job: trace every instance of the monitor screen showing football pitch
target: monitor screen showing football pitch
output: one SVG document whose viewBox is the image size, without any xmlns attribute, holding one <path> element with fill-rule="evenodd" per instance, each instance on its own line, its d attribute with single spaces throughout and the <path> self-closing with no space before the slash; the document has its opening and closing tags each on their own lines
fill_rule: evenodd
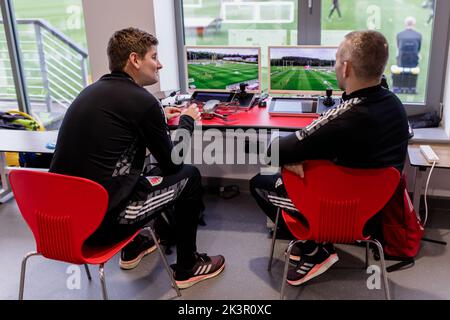
<svg viewBox="0 0 450 320">
<path fill-rule="evenodd" d="M 240 47 L 186 46 L 186 75 L 187 87 L 189 91 L 199 90 L 226 91 L 239 90 L 241 82 L 246 84 L 246 91 L 253 92 L 260 92 L 261 75 L 260 68 L 260 47 Z"/>
<path fill-rule="evenodd" d="M 324 94 L 326 89 L 330 88 L 334 91 L 340 91 L 337 82 L 335 70 L 336 55 L 337 47 L 313 46 L 285 46 L 283 47 L 269 47 L 269 52 L 270 66 L 269 73 L 270 77 L 269 82 L 269 92 L 274 93 L 316 94 Z"/>
</svg>

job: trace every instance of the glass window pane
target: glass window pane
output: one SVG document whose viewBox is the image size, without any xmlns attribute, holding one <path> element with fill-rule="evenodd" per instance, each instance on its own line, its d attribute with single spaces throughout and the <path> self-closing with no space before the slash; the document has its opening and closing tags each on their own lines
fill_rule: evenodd
<svg viewBox="0 0 450 320">
<path fill-rule="evenodd" d="M 404 103 L 425 103 L 430 48 L 433 28 L 434 0 L 415 0 L 403 1 L 381 0 L 322 0 L 322 45 L 338 45 L 347 32 L 354 30 L 374 29 L 384 33 L 390 45 L 390 58 L 385 72 L 391 90 L 397 93 Z"/>
<path fill-rule="evenodd" d="M 297 45 L 298 9 L 298 0 L 290 0 L 272 1 L 268 0 L 250 1 L 215 0 L 183 0 L 185 40 L 185 45 L 215 45 L 238 46 L 261 46 L 262 86 L 263 91 L 268 88 L 267 77 L 268 67 L 267 46 L 272 45 Z"/>
<path fill-rule="evenodd" d="M 31 0 L 13 0 L 13 5 L 17 22 L 21 52 L 24 63 L 24 68 L 29 98 L 33 115 L 38 117 L 48 129 L 57 129 L 69 105 L 82 89 L 86 86 L 88 81 L 87 66 L 87 49 L 81 0 L 64 0 L 60 1 L 48 0 L 37 1 Z"/>
<path fill-rule="evenodd" d="M 1 23 L 0 26 L 0 111 L 18 110 L 18 106 L 16 93 L 12 73 L 10 60 L 3 23 Z"/>
</svg>

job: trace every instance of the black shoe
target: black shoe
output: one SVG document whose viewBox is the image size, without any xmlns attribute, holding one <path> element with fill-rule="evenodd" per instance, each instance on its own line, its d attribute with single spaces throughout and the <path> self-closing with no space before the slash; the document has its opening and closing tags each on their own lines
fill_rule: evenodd
<svg viewBox="0 0 450 320">
<path fill-rule="evenodd" d="M 121 253 L 121 257 L 119 263 L 120 268 L 128 270 L 136 267 L 140 262 L 144 256 L 156 250 L 157 247 L 155 243 L 152 238 L 149 238 L 140 234 L 138 234 L 127 246 L 122 249 Z"/>
<path fill-rule="evenodd" d="M 292 247 L 290 256 L 289 257 L 290 260 L 296 262 L 300 261 L 301 257 L 301 243 L 298 243 Z M 286 255 L 287 253 L 287 248 L 285 251 Z"/>
<path fill-rule="evenodd" d="M 303 251 L 305 244 L 300 242 L 298 243 L 292 247 L 291 252 L 289 259 L 294 262 L 297 262 L 301 260 L 302 248 L 303 245 Z M 323 245 L 330 254 L 335 253 L 335 250 L 333 244 L 329 243 L 327 243 Z M 286 248 L 285 253 L 287 253 L 287 249 Z"/>
<path fill-rule="evenodd" d="M 333 246 L 329 244 L 318 246 L 317 251 L 314 255 L 310 256 L 306 255 L 301 256 L 300 260 L 296 266 L 288 271 L 287 282 L 292 285 L 297 286 L 308 281 L 313 278 L 321 274 L 327 270 L 335 263 L 339 260 L 337 255 L 334 250 Z"/>
<path fill-rule="evenodd" d="M 195 253 L 197 261 L 191 269 L 186 269 L 182 268 L 175 264 L 171 266 L 174 271 L 174 278 L 177 285 L 180 289 L 184 289 L 190 287 L 195 284 L 199 282 L 216 276 L 222 272 L 225 266 L 225 260 L 222 255 L 214 256 L 209 256 L 205 253 L 201 254 Z"/>
</svg>

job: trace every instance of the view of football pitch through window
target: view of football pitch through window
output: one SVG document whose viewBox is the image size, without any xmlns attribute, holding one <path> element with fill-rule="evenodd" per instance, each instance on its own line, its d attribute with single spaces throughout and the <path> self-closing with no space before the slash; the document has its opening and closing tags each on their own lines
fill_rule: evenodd
<svg viewBox="0 0 450 320">
<path fill-rule="evenodd" d="M 17 26 L 21 54 L 26 81 L 27 91 L 32 113 L 38 114 L 43 122 L 57 124 L 72 101 L 89 82 L 89 75 L 87 45 L 83 12 L 81 0 L 39 0 L 13 0 L 12 3 Z M 0 107 L 5 110 L 18 108 L 16 98 L 13 94 L 14 83 L 10 65 L 3 62 L 0 66 L 0 74 L 4 74 L 0 88 Z M 9 59 L 5 35 L 0 33 L 0 41 L 2 45 L 1 56 L 1 61 Z"/>
<path fill-rule="evenodd" d="M 432 0 L 322 0 L 321 17 L 321 46 L 337 46 L 347 33 L 354 30 L 371 29 L 378 30 L 386 36 L 390 46 L 390 58 L 385 72 L 391 89 L 397 93 L 404 103 L 421 103 L 425 102 L 431 40 L 433 31 L 434 5 Z M 268 89 L 268 46 L 297 45 L 298 14 L 298 0 L 273 1 L 267 0 L 254 1 L 210 0 L 183 0 L 184 20 L 186 45 L 254 46 L 261 46 L 261 62 L 262 70 L 261 86 L 263 90 Z M 405 67 L 402 63 L 400 56 L 404 50 L 397 42 L 398 35 L 407 29 L 414 30 L 417 39 L 420 39 L 420 45 L 415 44 L 410 54 L 417 56 L 418 65 Z M 326 78 L 329 73 L 325 73 L 323 81 L 334 83 Z M 408 19 L 409 25 L 404 24 Z M 303 75 L 299 74 L 299 80 Z"/>
</svg>

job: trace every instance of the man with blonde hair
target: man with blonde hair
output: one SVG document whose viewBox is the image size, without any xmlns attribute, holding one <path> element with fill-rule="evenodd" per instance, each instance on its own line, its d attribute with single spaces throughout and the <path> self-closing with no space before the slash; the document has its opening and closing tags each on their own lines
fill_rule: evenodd
<svg viewBox="0 0 450 320">
<path fill-rule="evenodd" d="M 398 33 L 396 38 L 397 42 L 398 53 L 397 58 L 397 66 L 405 68 L 413 68 L 418 66 L 419 62 L 419 53 L 421 48 L 422 34 L 415 29 L 416 23 L 416 19 L 411 16 L 406 17 L 404 22 L 405 26 L 405 30 Z"/>
<path fill-rule="evenodd" d="M 305 128 L 275 141 L 279 148 L 279 164 L 303 178 L 303 169 L 302 162 L 313 159 L 326 159 L 343 166 L 357 168 L 365 168 L 394 167 L 401 171 L 406 157 L 408 138 L 408 125 L 405 111 L 401 102 L 395 95 L 380 84 L 381 79 L 388 60 L 389 50 L 386 38 L 378 31 L 356 31 L 346 35 L 337 51 L 335 69 L 339 87 L 344 91 L 343 96 L 344 102 L 335 108 L 327 111 Z M 296 265 L 288 271 L 287 282 L 292 285 L 299 285 L 323 273 L 339 260 L 332 244 L 318 243 L 307 241 L 293 248 L 290 258 Z M 272 175 L 256 175 L 250 182 L 250 188 L 253 196 L 266 215 L 274 221 L 278 206 L 297 219 L 303 219 L 302 214 L 294 209 L 294 205 L 287 195 L 280 174 Z M 282 220 L 279 229 L 286 236 L 293 238 Z M 370 232 L 377 232 L 380 226 L 377 224 Z M 270 154 L 272 158 L 277 156 Z"/>
</svg>

